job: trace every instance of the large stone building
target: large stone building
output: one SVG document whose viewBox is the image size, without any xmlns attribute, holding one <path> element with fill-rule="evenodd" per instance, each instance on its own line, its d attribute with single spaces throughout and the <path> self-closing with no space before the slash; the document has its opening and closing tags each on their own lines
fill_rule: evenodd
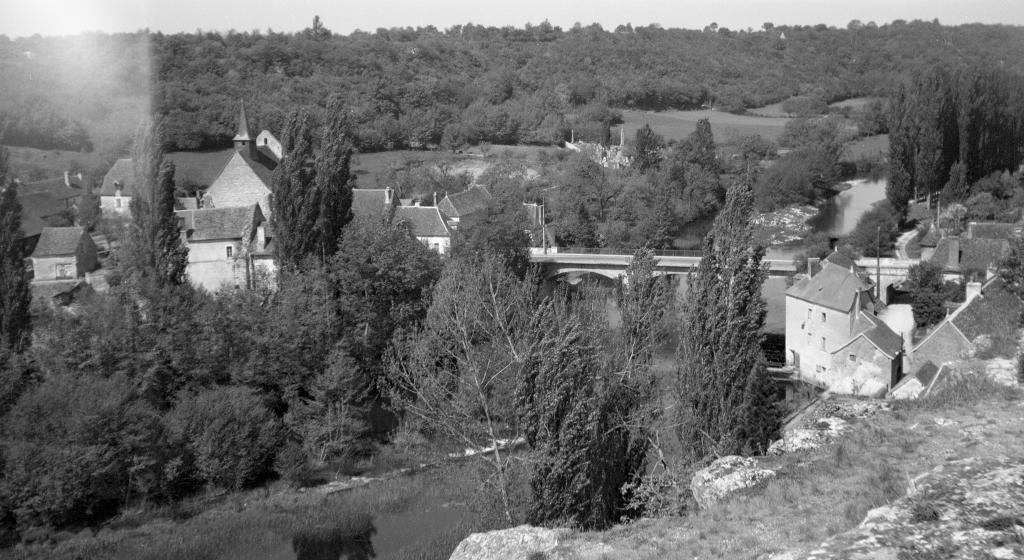
<svg viewBox="0 0 1024 560">
<path fill-rule="evenodd" d="M 258 204 L 245 207 L 209 208 L 195 210 L 182 210 L 175 213 L 179 220 L 183 240 L 188 248 L 188 261 L 187 276 L 193 285 L 212 291 L 224 289 L 250 289 L 256 286 L 267 265 L 262 258 L 268 249 L 263 215 Z"/>
<path fill-rule="evenodd" d="M 795 283 L 786 293 L 786 345 L 787 363 L 794 368 L 798 377 L 838 393 L 879 396 L 897 383 L 902 375 L 903 339 L 876 316 L 876 301 L 872 294 L 874 287 L 867 275 L 845 256 L 836 252 L 823 260 L 820 271 Z"/>
<path fill-rule="evenodd" d="M 280 142 L 268 131 L 264 130 L 254 139 L 250 134 L 248 120 L 243 106 L 240 111 L 238 132 L 233 139 L 235 151 L 202 197 L 203 208 L 247 207 L 258 203 L 266 216 L 270 214 L 271 175 L 282 157 Z"/>
</svg>

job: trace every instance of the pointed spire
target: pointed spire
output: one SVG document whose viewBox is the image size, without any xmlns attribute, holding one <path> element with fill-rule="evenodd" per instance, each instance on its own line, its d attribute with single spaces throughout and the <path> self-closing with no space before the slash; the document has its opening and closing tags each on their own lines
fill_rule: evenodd
<svg viewBox="0 0 1024 560">
<path fill-rule="evenodd" d="M 236 136 L 232 139 L 236 142 L 241 141 L 251 141 L 252 139 L 249 133 L 249 128 L 243 100 L 240 104 L 239 127 Z"/>
</svg>

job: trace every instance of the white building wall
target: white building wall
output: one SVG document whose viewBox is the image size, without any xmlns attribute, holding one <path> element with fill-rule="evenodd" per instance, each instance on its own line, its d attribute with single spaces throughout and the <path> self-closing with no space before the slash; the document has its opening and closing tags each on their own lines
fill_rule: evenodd
<svg viewBox="0 0 1024 560">
<path fill-rule="evenodd" d="M 130 215 L 130 205 L 131 197 L 127 196 L 100 196 L 100 203 L 101 211 L 108 216 L 113 215 L 122 215 L 126 216 Z"/>
<path fill-rule="evenodd" d="M 441 255 L 447 255 L 450 250 L 451 238 L 447 236 L 441 237 L 417 237 L 417 239 L 427 247 Z"/>
<path fill-rule="evenodd" d="M 786 337 L 787 363 L 797 365 L 795 356 L 798 356 L 798 368 L 803 377 L 820 378 L 830 367 L 832 359 L 831 352 L 850 340 L 851 321 L 850 314 L 817 305 L 791 296 L 786 296 Z"/>
<path fill-rule="evenodd" d="M 73 255 L 50 257 L 32 257 L 33 271 L 33 280 L 39 280 L 73 279 L 77 276 L 76 257 Z M 64 274 L 57 274 L 63 269 Z"/>
<path fill-rule="evenodd" d="M 187 274 L 191 283 L 211 291 L 239 288 L 244 289 L 248 287 L 245 259 L 240 256 L 241 246 L 240 240 L 216 240 L 212 241 L 193 241 L 188 243 L 189 259 Z M 227 247 L 231 247 L 231 257 L 227 256 Z"/>
</svg>

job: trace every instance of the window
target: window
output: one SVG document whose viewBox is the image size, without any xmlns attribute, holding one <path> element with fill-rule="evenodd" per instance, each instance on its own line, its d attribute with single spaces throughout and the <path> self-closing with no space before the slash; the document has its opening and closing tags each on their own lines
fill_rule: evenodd
<svg viewBox="0 0 1024 560">
<path fill-rule="evenodd" d="M 821 314 L 821 322 L 824 323 L 826 322 L 826 314 L 827 313 L 823 312 Z"/>
<path fill-rule="evenodd" d="M 55 274 L 57 278 L 74 278 L 74 265 L 65 263 L 55 265 Z"/>
<path fill-rule="evenodd" d="M 228 246 L 226 248 L 226 257 L 228 258 L 232 258 L 233 248 L 234 247 Z"/>
<path fill-rule="evenodd" d="M 807 313 L 807 318 L 809 321 L 812 317 L 812 309 L 810 308 L 808 308 Z"/>
<path fill-rule="evenodd" d="M 851 352 L 848 356 L 848 358 L 850 362 L 856 362 L 856 354 L 852 353 Z"/>
<path fill-rule="evenodd" d="M 823 350 L 827 349 L 826 348 L 826 339 L 825 337 L 821 337 L 820 342 L 820 348 Z"/>
<path fill-rule="evenodd" d="M 121 208 L 122 206 L 122 202 L 120 198 L 116 198 L 115 201 L 115 207 L 117 208 Z"/>
</svg>

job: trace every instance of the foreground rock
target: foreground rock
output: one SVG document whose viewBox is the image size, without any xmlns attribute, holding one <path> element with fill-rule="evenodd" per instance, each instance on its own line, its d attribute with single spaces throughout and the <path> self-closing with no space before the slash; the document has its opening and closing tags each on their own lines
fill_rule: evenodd
<svg viewBox="0 0 1024 560">
<path fill-rule="evenodd" d="M 726 456 L 715 461 L 707 467 L 697 472 L 691 480 L 690 489 L 695 500 L 702 509 L 707 509 L 728 496 L 745 489 L 754 487 L 763 482 L 775 476 L 775 471 L 757 468 L 757 463 L 754 459 L 737 456 Z"/>
<path fill-rule="evenodd" d="M 560 530 L 548 529 L 524 525 L 504 530 L 472 534 L 461 542 L 451 556 L 449 560 L 522 560 L 535 555 L 545 555 L 552 552 L 559 545 Z"/>
<path fill-rule="evenodd" d="M 808 560 L 938 558 L 948 559 L 1024 558 L 1024 459 L 985 459 L 971 458 L 945 464 L 913 480 L 909 494 L 890 505 L 871 510 L 858 528 L 831 538 L 818 549 L 802 557 Z"/>
<path fill-rule="evenodd" d="M 786 431 L 781 439 L 772 443 L 768 450 L 768 454 L 774 455 L 815 449 L 834 441 L 848 428 L 848 423 L 840 417 L 828 416 L 817 420 L 811 427 L 803 428 L 797 428 Z"/>
</svg>

